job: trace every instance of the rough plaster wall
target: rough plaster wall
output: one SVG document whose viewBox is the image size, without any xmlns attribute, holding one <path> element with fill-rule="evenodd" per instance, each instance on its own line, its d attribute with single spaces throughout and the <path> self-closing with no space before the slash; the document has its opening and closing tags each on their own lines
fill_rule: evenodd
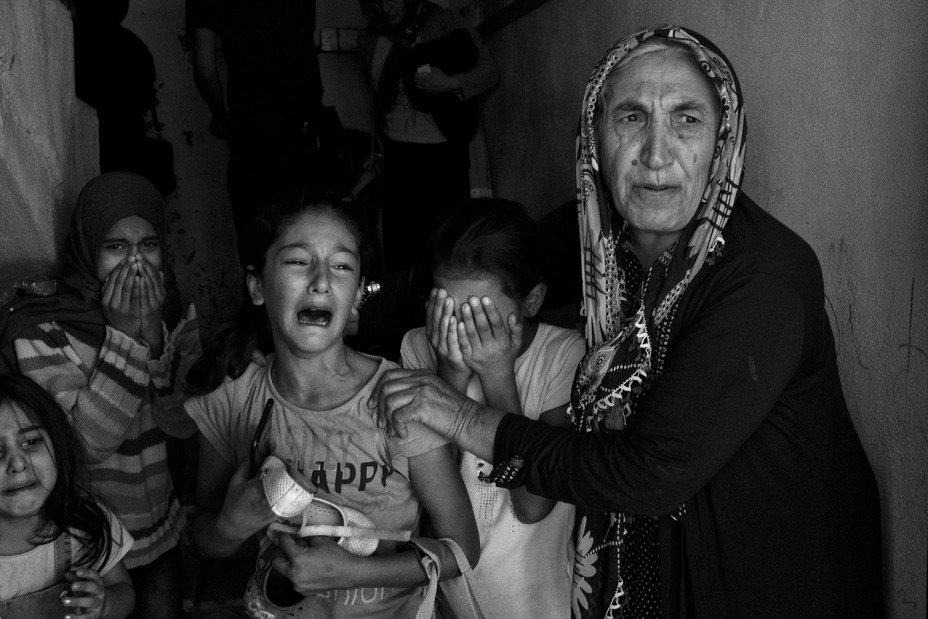
<svg viewBox="0 0 928 619">
<path fill-rule="evenodd" d="M 0 3 L 0 289 L 23 277 L 49 271 L 61 246 L 75 199 L 82 185 L 98 171 L 96 111 L 77 100 L 74 94 L 73 43 L 70 14 L 58 0 L 17 1 Z"/>
<path fill-rule="evenodd" d="M 487 39 L 502 72 L 501 85 L 487 97 L 483 115 L 499 195 L 522 200 L 538 216 L 574 196 L 574 138 L 583 88 L 594 63 L 613 41 L 639 26 L 668 21 L 686 24 L 715 41 L 736 66 L 745 94 L 749 125 L 745 188 L 747 193 L 808 240 L 821 259 L 846 393 L 853 418 L 882 488 L 886 604 L 894 618 L 926 616 L 926 553 L 928 549 L 928 417 L 928 209 L 928 182 L 924 171 L 928 162 L 928 114 L 924 66 L 928 56 L 928 3 L 918 0 L 887 3 L 856 1 L 785 2 L 704 0 L 638 2 L 553 0 Z"/>
</svg>

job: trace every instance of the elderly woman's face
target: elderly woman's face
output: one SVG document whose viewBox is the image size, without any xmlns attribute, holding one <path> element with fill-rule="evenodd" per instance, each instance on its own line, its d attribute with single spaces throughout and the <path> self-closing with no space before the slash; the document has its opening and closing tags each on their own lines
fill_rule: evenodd
<svg viewBox="0 0 928 619">
<path fill-rule="evenodd" d="M 655 50 L 633 59 L 614 73 L 605 86 L 603 117 L 597 128 L 603 174 L 616 208 L 635 232 L 659 234 L 679 233 L 694 216 L 707 183 L 720 121 L 717 93 L 687 50 Z"/>
</svg>

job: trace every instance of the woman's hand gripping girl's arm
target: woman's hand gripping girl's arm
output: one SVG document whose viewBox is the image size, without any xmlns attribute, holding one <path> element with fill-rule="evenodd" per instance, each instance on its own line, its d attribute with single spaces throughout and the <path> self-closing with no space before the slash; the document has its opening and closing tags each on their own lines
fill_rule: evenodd
<svg viewBox="0 0 928 619">
<path fill-rule="evenodd" d="M 202 555 L 212 557 L 223 557 L 233 555 L 249 537 L 263 530 L 277 519 L 267 502 L 259 475 L 248 480 L 248 462 L 244 461 L 234 470 L 201 435 L 199 443 L 199 452 L 197 506 L 198 515 L 193 526 L 194 540 Z"/>
<path fill-rule="evenodd" d="M 427 584 L 429 580 L 414 550 L 410 548 L 398 553 L 362 557 L 349 553 L 330 538 L 316 537 L 301 539 L 280 535 L 279 542 L 281 551 L 274 560 L 274 569 L 289 579 L 298 593 L 304 596 L 331 590 L 364 587 L 407 587 Z M 409 459 L 410 476 L 414 489 L 430 519 L 441 561 L 441 581 L 459 575 L 460 571 L 451 549 L 437 539 L 450 537 L 462 548 L 472 566 L 476 565 L 479 554 L 479 538 L 471 506 L 450 445 L 446 445 Z"/>
<path fill-rule="evenodd" d="M 69 595 L 62 597 L 62 604 L 69 612 L 64 615 L 64 619 L 80 618 L 103 619 L 124 619 L 132 612 L 135 602 L 135 593 L 128 571 L 120 560 L 104 577 L 96 570 L 85 568 L 78 568 L 67 573 L 65 577 L 71 584 Z"/>
<path fill-rule="evenodd" d="M 462 319 L 456 331 L 464 363 L 478 375 L 487 405 L 516 414 L 523 415 L 515 374 L 515 361 L 523 351 L 525 321 L 512 313 L 504 320 L 492 299 L 486 296 L 481 298 L 472 297 L 462 307 Z M 509 490 L 515 514 L 520 523 L 532 524 L 543 520 L 555 506 L 555 501 L 537 496 L 520 487 Z M 541 413 L 539 418 L 553 425 L 566 425 L 565 407 Z"/>
</svg>

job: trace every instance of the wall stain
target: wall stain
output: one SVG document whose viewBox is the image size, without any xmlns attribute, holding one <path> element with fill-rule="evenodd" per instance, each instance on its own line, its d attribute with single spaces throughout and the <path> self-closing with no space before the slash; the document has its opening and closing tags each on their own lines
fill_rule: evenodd
<svg viewBox="0 0 928 619">
<path fill-rule="evenodd" d="M 834 306 L 830 298 L 826 292 L 824 296 L 826 304 L 826 309 L 831 318 L 831 322 L 833 326 L 834 336 L 836 351 L 836 355 L 840 354 L 841 346 L 841 326 L 838 320 Z"/>
<path fill-rule="evenodd" d="M 896 593 L 900 600 L 903 605 L 912 605 L 917 612 L 918 606 L 917 601 L 908 599 L 908 595 L 906 589 L 898 589 Z"/>
<path fill-rule="evenodd" d="M 856 337 L 854 331 L 854 322 L 853 305 L 852 303 L 848 305 L 848 322 L 851 333 L 851 341 L 856 343 Z M 859 347 L 855 347 L 855 358 L 860 367 L 866 370 L 871 369 L 861 361 L 859 350 Z"/>
<path fill-rule="evenodd" d="M 899 345 L 899 350 L 906 350 L 906 363 L 904 373 L 909 375 L 911 368 L 911 358 L 913 350 L 928 358 L 928 352 L 912 343 L 912 328 L 914 308 L 914 298 L 915 278 L 913 277 L 911 282 L 910 293 L 908 319 L 908 324 L 907 341 Z"/>
</svg>

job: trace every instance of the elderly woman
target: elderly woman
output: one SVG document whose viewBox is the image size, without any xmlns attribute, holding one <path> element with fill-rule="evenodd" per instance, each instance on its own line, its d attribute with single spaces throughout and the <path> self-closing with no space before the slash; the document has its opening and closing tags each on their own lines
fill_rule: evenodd
<svg viewBox="0 0 928 619">
<path fill-rule="evenodd" d="M 702 36 L 681 27 L 664 25 L 638 31 L 607 50 L 585 91 L 578 144 L 578 203 L 583 253 L 587 355 L 577 372 L 569 414 L 577 431 L 550 427 L 482 406 L 459 395 L 435 378 L 404 370 L 387 373 L 379 387 L 379 412 L 402 434 L 410 421 L 422 422 L 497 466 L 486 480 L 506 487 L 525 486 L 530 492 L 579 505 L 573 610 L 576 617 L 874 617 L 882 615 L 880 514 L 875 480 L 848 413 L 838 374 L 833 338 L 825 312 L 820 264 L 806 243 L 740 192 L 746 119 L 738 80 L 724 55 Z"/>
</svg>

